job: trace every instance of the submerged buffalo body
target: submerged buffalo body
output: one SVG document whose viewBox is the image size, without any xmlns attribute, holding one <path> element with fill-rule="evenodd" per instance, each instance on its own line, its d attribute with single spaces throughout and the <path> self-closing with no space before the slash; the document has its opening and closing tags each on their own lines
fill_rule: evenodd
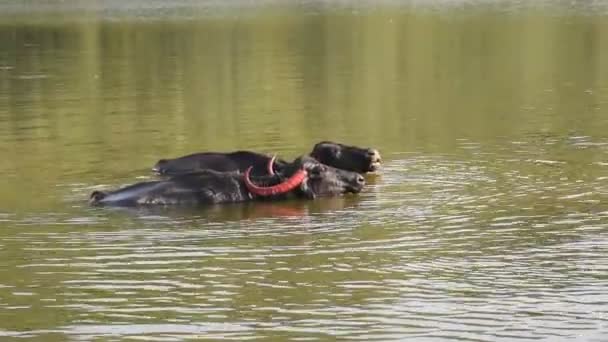
<svg viewBox="0 0 608 342">
<path fill-rule="evenodd" d="M 173 159 L 160 159 L 151 170 L 162 175 L 176 175 L 203 170 L 212 170 L 220 172 L 243 171 L 252 166 L 252 176 L 271 175 L 277 172 L 280 172 L 287 163 L 282 160 L 276 160 L 271 157 L 266 155 L 248 151 L 238 151 L 228 153 L 212 152 L 196 153 Z"/>
<path fill-rule="evenodd" d="M 282 160 L 276 160 L 272 157 L 266 155 L 248 151 L 238 151 L 229 153 L 210 152 L 193 154 L 173 159 L 163 159 L 158 161 L 152 170 L 163 175 L 175 175 L 202 170 L 213 170 L 222 172 L 231 171 L 244 171 L 252 165 L 252 176 L 271 175 L 281 171 L 289 164 Z M 380 153 L 375 149 L 363 148 L 326 141 L 316 144 L 309 155 L 322 163 L 336 168 L 361 173 L 377 171 L 381 163 Z"/>
<path fill-rule="evenodd" d="M 229 203 L 268 199 L 284 199 L 289 197 L 312 198 L 323 196 L 334 196 L 347 193 L 359 193 L 366 182 L 360 174 L 323 165 L 311 157 L 302 157 L 286 165 L 282 174 L 269 175 L 256 177 L 251 175 L 252 168 L 248 168 L 245 173 L 233 172 L 219 172 L 211 170 L 206 170 L 178 175 L 165 180 L 138 183 L 115 191 L 107 192 L 94 191 L 90 197 L 90 203 L 94 205 L 127 206 L 152 205 L 195 205 Z"/>
</svg>

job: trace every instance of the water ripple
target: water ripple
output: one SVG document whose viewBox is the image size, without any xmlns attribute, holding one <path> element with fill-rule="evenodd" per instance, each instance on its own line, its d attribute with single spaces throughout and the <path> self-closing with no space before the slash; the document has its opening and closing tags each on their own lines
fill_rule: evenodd
<svg viewBox="0 0 608 342">
<path fill-rule="evenodd" d="M 598 185 L 594 179 L 579 183 L 563 179 L 568 166 L 543 163 L 519 163 L 519 168 L 502 168 L 500 163 L 513 164 L 511 159 L 463 161 L 453 157 L 414 155 L 388 161 L 383 171 L 359 197 L 301 203 L 234 206 L 198 211 L 99 211 L 81 207 L 76 215 L 56 214 L 33 216 L 0 215 L 24 230 L 11 230 L 1 244 L 19 247 L 12 269 L 23 274 L 23 278 L 2 278 L 3 309 L 20 315 L 32 300 L 43 303 L 45 312 L 67 312 L 80 324 L 70 324 L 58 318 L 54 329 L 22 332 L 3 331 L 3 336 L 39 336 L 64 335 L 84 340 L 120 336 L 148 340 L 179 340 L 198 337 L 243 339 L 264 337 L 307 338 L 345 337 L 355 340 L 399 340 L 406 336 L 418 340 L 498 341 L 577 338 L 608 327 L 606 286 L 608 267 L 608 210 L 590 199 L 598 198 Z M 51 232 L 24 228 L 50 224 L 58 228 Z M 548 167 L 542 177 L 533 170 Z M 466 150 L 483 149 L 470 143 Z M 294 215 L 273 215 L 284 212 L 298 212 Z M 253 214 L 258 208 L 267 214 Z"/>
</svg>

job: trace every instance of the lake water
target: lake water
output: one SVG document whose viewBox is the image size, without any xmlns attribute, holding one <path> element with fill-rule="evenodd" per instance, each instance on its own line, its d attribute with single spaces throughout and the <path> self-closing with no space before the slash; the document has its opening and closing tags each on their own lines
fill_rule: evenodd
<svg viewBox="0 0 608 342">
<path fill-rule="evenodd" d="M 227 339 L 478 341 L 606 341 L 608 330 L 608 4 L 604 1 L 572 2 L 463 1 L 301 2 L 197 1 L 0 1 L 0 220 L 0 340 L 134 340 L 167 341 Z M 315 142 L 327 139 L 380 149 L 386 163 L 360 195 L 330 199 L 183 209 L 112 210 L 87 206 L 88 193 L 154 178 L 149 169 L 158 159 L 200 151 L 255 150 L 291 158 L 309 151 Z"/>
</svg>

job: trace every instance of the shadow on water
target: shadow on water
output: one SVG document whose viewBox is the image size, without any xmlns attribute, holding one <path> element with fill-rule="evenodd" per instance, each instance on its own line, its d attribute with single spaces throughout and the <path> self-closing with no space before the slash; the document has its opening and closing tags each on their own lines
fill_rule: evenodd
<svg viewBox="0 0 608 342">
<path fill-rule="evenodd" d="M 331 212 L 355 209 L 360 199 L 352 194 L 344 197 L 326 198 L 320 198 L 314 201 L 298 200 L 293 200 L 281 202 L 252 202 L 217 205 L 180 207 L 176 206 L 152 206 L 133 208 L 101 208 L 89 209 L 93 215 L 118 215 L 142 219 L 159 220 L 169 219 L 180 220 L 199 220 L 207 223 L 262 219 L 267 218 L 292 218 L 296 219 Z"/>
</svg>

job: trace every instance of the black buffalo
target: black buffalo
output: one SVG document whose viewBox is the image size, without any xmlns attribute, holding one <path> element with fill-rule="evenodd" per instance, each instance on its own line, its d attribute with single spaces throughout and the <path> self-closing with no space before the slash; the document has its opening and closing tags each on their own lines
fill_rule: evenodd
<svg viewBox="0 0 608 342">
<path fill-rule="evenodd" d="M 378 150 L 370 148 L 364 148 L 337 143 L 328 141 L 324 141 L 316 144 L 309 155 L 322 163 L 340 169 L 361 173 L 373 172 L 379 169 L 381 165 L 381 157 Z"/>
<path fill-rule="evenodd" d="M 256 176 L 272 174 L 280 172 L 288 163 L 283 160 L 276 160 L 271 156 L 249 151 L 238 151 L 229 153 L 211 152 L 197 153 L 173 159 L 162 159 L 158 161 L 152 170 L 160 175 L 174 175 L 201 170 L 213 170 L 222 172 L 231 171 L 245 171 L 248 167 L 253 166 L 252 175 Z M 363 148 L 325 141 L 315 145 L 309 155 L 322 163 L 340 169 L 361 173 L 374 172 L 380 167 L 381 161 L 380 153 L 375 149 Z"/>
<path fill-rule="evenodd" d="M 229 203 L 234 203 L 254 200 L 275 199 L 285 199 L 291 197 L 312 199 L 321 196 L 333 196 L 348 193 L 359 193 L 365 184 L 363 176 L 354 172 L 337 169 L 320 163 L 313 158 L 306 156 L 297 159 L 292 163 L 286 164 L 281 174 L 258 176 L 251 176 L 252 167 L 248 168 L 245 173 L 235 172 L 219 172 L 212 170 L 205 170 L 177 175 L 165 180 L 153 181 L 138 183 L 115 191 L 107 192 L 94 191 L 90 197 L 90 203 L 94 205 L 127 206 L 154 205 L 195 205 Z"/>
<path fill-rule="evenodd" d="M 277 160 L 272 157 L 262 154 L 249 151 L 238 151 L 229 153 L 215 152 L 210 152 L 196 153 L 173 159 L 160 159 L 151 170 L 162 175 L 176 175 L 203 170 L 212 170 L 220 172 L 240 171 L 243 172 L 250 167 L 252 167 L 252 176 L 271 175 L 281 171 L 288 164 L 283 160 Z"/>
</svg>

